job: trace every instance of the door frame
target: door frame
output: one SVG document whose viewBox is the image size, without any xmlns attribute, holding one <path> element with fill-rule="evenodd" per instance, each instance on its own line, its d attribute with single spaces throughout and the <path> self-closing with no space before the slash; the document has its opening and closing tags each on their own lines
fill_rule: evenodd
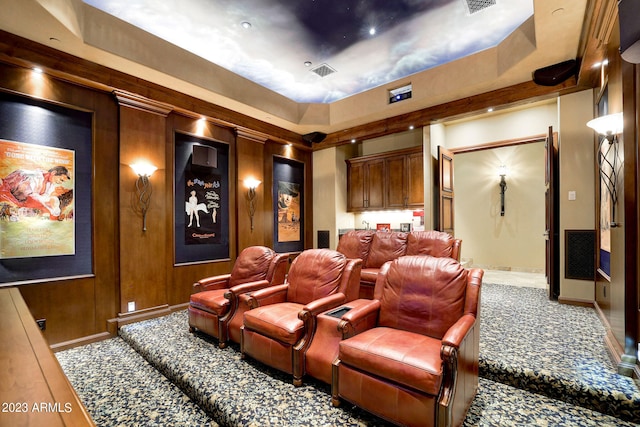
<svg viewBox="0 0 640 427">
<path fill-rule="evenodd" d="M 550 176 L 551 182 L 556 188 L 551 197 L 557 198 L 559 193 L 557 190 L 558 181 L 557 176 L 557 146 L 558 134 L 549 126 L 548 133 L 540 134 L 527 137 L 512 139 L 450 149 L 449 152 L 453 155 L 478 151 L 542 142 L 546 142 L 551 138 L 555 145 L 555 161 L 556 167 L 555 172 Z M 555 222 L 548 212 L 544 214 L 546 215 L 545 222 L 549 228 L 549 236 L 547 242 L 547 252 L 545 255 L 545 273 L 548 282 L 550 299 L 556 299 L 559 292 L 559 220 L 556 216 Z M 550 171 L 546 169 L 545 174 L 548 175 Z M 556 212 L 559 204 L 555 203 Z M 547 176 L 545 176 L 545 182 L 547 182 Z M 552 250 L 555 246 L 556 250 Z"/>
</svg>

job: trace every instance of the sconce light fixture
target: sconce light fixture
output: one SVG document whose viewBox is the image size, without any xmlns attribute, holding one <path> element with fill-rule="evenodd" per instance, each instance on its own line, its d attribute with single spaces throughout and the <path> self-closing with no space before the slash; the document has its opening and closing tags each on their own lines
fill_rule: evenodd
<svg viewBox="0 0 640 427">
<path fill-rule="evenodd" d="M 157 168 L 149 163 L 136 163 L 130 165 L 130 166 L 138 176 L 135 185 L 138 198 L 138 203 L 137 207 L 142 214 L 143 220 L 143 232 L 146 231 L 146 214 L 150 204 L 150 200 L 152 192 L 152 187 L 149 178 Z"/>
<path fill-rule="evenodd" d="M 500 182 L 501 208 L 500 215 L 503 216 L 505 215 L 505 194 L 507 187 L 506 178 L 505 180 L 507 173 L 507 169 L 505 165 L 501 165 L 499 169 Z"/>
<path fill-rule="evenodd" d="M 249 203 L 249 214 L 251 222 L 251 231 L 255 230 L 254 229 L 254 223 L 255 205 L 256 189 L 259 185 L 262 182 L 254 178 L 248 178 L 244 180 L 244 184 L 248 189 L 248 193 L 247 195 Z"/>
<path fill-rule="evenodd" d="M 615 214 L 618 197 L 617 190 L 617 184 L 620 166 L 618 136 L 623 130 L 623 113 L 615 113 L 596 118 L 587 122 L 587 126 L 591 128 L 604 138 L 599 141 L 598 150 L 598 166 L 602 185 L 604 185 L 611 198 L 612 214 L 611 228 L 618 225 L 615 221 L 616 216 Z"/>
</svg>

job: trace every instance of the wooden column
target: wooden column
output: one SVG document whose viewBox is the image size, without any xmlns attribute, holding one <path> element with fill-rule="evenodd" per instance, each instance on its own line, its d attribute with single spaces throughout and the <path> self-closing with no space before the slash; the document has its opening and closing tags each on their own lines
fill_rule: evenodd
<svg viewBox="0 0 640 427">
<path fill-rule="evenodd" d="M 166 270 L 158 267 L 166 258 L 166 251 L 172 249 L 166 247 L 166 233 L 167 213 L 170 208 L 165 196 L 168 179 L 165 166 L 165 144 L 167 115 L 171 112 L 171 107 L 133 94 L 118 91 L 114 92 L 119 104 L 119 112 L 120 162 L 119 166 L 120 218 L 119 230 L 120 238 L 120 311 L 119 318 L 150 314 L 169 309 L 166 285 Z M 143 228 L 143 219 L 139 207 L 139 198 L 136 186 L 137 176 L 129 165 L 140 161 L 150 163 L 158 168 L 149 178 L 152 188 L 152 192 L 146 217 L 146 232 Z M 136 305 L 132 312 L 127 305 L 132 302 Z"/>
<path fill-rule="evenodd" d="M 242 130 L 238 130 L 236 139 L 237 155 L 236 159 L 237 163 L 237 206 L 237 250 L 239 254 L 244 248 L 255 245 L 272 246 L 265 242 L 265 220 L 264 209 L 265 192 L 270 191 L 270 187 L 265 184 L 264 167 L 264 148 L 267 137 L 256 133 L 252 133 Z M 253 178 L 262 181 L 256 189 L 254 203 L 255 207 L 252 230 L 249 209 L 248 189 L 244 184 L 244 179 Z"/>
</svg>

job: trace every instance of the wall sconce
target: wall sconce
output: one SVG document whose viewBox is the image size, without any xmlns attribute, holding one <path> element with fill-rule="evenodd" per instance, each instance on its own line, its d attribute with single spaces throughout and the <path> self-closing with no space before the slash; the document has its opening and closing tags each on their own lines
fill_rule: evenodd
<svg viewBox="0 0 640 427">
<path fill-rule="evenodd" d="M 623 113 L 615 113 L 593 119 L 587 122 L 587 126 L 591 128 L 599 134 L 605 136 L 599 141 L 598 150 L 598 164 L 601 182 L 605 187 L 611 198 L 612 214 L 611 228 L 618 225 L 615 221 L 615 214 L 618 197 L 617 190 L 617 185 L 619 169 L 619 147 L 617 135 L 623 132 Z"/>
<path fill-rule="evenodd" d="M 138 176 L 135 184 L 138 198 L 138 208 L 142 214 L 143 220 L 143 232 L 146 231 L 146 214 L 150 204 L 150 200 L 152 192 L 152 187 L 149 178 L 157 168 L 149 163 L 137 163 L 129 165 Z"/>
<path fill-rule="evenodd" d="M 244 180 L 244 184 L 248 189 L 248 195 L 247 195 L 249 203 L 249 214 L 251 222 L 251 231 L 255 230 L 254 229 L 254 223 L 255 205 L 256 189 L 258 185 L 262 182 L 254 178 L 248 178 Z"/>
<path fill-rule="evenodd" d="M 505 178 L 507 174 L 507 169 L 505 165 L 501 165 L 499 169 L 500 182 L 501 208 L 500 215 L 503 216 L 505 215 L 505 194 L 507 187 L 506 179 Z"/>
</svg>

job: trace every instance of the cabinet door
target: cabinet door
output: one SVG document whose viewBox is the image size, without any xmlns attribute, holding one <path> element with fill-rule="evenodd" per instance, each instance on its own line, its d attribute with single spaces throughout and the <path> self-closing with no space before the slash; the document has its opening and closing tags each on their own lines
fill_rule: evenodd
<svg viewBox="0 0 640 427">
<path fill-rule="evenodd" d="M 365 183 L 365 192 L 366 196 L 365 204 L 365 208 L 372 210 L 377 209 L 383 209 L 385 206 L 385 200 L 384 196 L 385 190 L 385 160 L 373 160 L 368 162 L 367 163 L 367 175 Z"/>
<path fill-rule="evenodd" d="M 406 169 L 407 175 L 406 196 L 407 198 L 406 207 L 411 208 L 424 208 L 424 176 L 423 153 L 415 153 L 407 156 Z"/>
<path fill-rule="evenodd" d="M 366 207 L 365 202 L 366 198 L 365 191 L 365 187 L 366 163 L 362 162 L 357 163 L 348 163 L 347 186 L 348 184 L 348 205 L 347 207 L 348 211 L 355 211 L 362 210 Z"/>
<path fill-rule="evenodd" d="M 407 205 L 407 194 L 405 190 L 406 186 L 406 156 L 402 155 L 386 159 L 386 185 L 387 207 L 393 209 L 404 209 Z"/>
</svg>

